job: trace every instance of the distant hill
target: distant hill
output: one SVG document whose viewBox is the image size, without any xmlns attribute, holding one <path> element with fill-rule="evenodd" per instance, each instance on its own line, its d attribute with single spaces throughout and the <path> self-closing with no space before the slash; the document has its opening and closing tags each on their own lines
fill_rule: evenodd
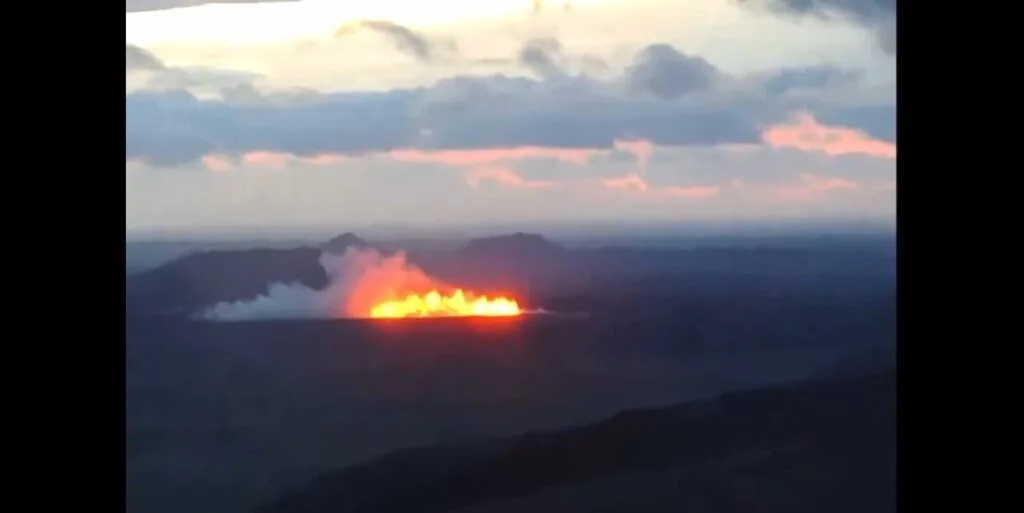
<svg viewBox="0 0 1024 513">
<path fill-rule="evenodd" d="M 372 245 L 352 232 L 347 232 L 332 238 L 320 246 L 320 249 L 325 252 L 335 254 L 342 254 L 350 248 L 362 249 L 372 247 Z"/>
<path fill-rule="evenodd" d="M 629 411 L 598 423 L 561 431 L 536 433 L 459 445 L 437 446 L 400 451 L 368 463 L 326 474 L 309 486 L 255 510 L 259 513 L 385 513 L 415 511 L 419 513 L 654 512 L 694 511 L 787 513 L 794 512 L 895 512 L 895 370 L 848 378 L 807 382 L 757 391 L 736 393 L 674 407 Z"/>
<path fill-rule="evenodd" d="M 570 251 L 538 234 L 515 233 L 506 235 L 471 239 L 452 254 L 424 261 L 427 271 L 444 279 L 478 289 L 495 293 L 512 294 L 523 297 L 529 296 L 532 288 L 563 273 Z"/>
<path fill-rule="evenodd" d="M 371 248 L 371 244 L 353 233 L 346 232 L 329 240 L 318 247 L 303 247 L 287 249 L 230 249 L 196 252 L 173 260 L 153 269 L 132 275 L 127 278 L 126 291 L 129 300 L 136 309 L 146 310 L 190 312 L 219 302 L 251 299 L 267 292 L 272 283 L 299 283 L 315 289 L 326 287 L 328 277 L 319 262 L 322 252 L 341 254 L 350 248 Z"/>
<path fill-rule="evenodd" d="M 212 251 L 190 254 L 153 269 L 129 277 L 126 286 L 127 299 L 139 308 L 167 311 L 190 311 L 219 302 L 249 299 L 265 293 L 271 283 L 300 283 L 317 290 L 327 285 L 327 276 L 319 261 L 321 252 L 318 248 L 303 247 L 292 249 L 259 249 Z"/>
<path fill-rule="evenodd" d="M 539 234 L 517 232 L 513 234 L 472 239 L 458 252 L 465 257 L 496 259 L 534 259 L 560 257 L 564 255 L 565 248 L 547 239 Z"/>
</svg>

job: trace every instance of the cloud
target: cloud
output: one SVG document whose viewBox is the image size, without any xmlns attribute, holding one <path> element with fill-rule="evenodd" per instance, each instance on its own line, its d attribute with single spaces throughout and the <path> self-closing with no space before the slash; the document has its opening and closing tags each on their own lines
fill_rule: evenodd
<svg viewBox="0 0 1024 513">
<path fill-rule="evenodd" d="M 463 150 L 424 151 L 412 149 L 394 150 L 388 154 L 396 160 L 404 162 L 428 162 L 441 163 L 454 166 L 475 166 L 491 164 L 504 161 L 528 159 L 552 159 L 582 165 L 586 164 L 595 152 L 591 149 L 577 148 L 554 148 L 526 146 L 522 147 Z"/>
<path fill-rule="evenodd" d="M 619 178 L 611 178 L 603 180 L 604 186 L 611 189 L 634 189 L 643 192 L 645 192 L 650 189 L 647 183 L 635 173 L 630 174 Z"/>
<path fill-rule="evenodd" d="M 212 171 L 217 172 L 226 172 L 231 170 L 234 167 L 229 159 L 218 155 L 205 155 L 201 160 L 204 166 L 205 166 Z"/>
<path fill-rule="evenodd" d="M 388 158 L 396 162 L 414 164 L 440 164 L 448 167 L 469 169 L 513 163 L 536 162 L 542 163 L 557 162 L 579 167 L 600 166 L 605 162 L 618 162 L 633 166 L 646 167 L 654 149 L 653 145 L 646 140 L 615 141 L 610 149 L 588 148 L 524 147 L 446 150 L 398 149 L 375 155 Z M 217 168 L 251 165 L 267 165 L 283 168 L 290 164 L 311 165 L 331 165 L 352 160 L 348 155 L 326 153 L 308 156 L 299 156 L 288 153 L 265 151 L 255 151 L 236 156 L 214 154 L 206 156 L 213 159 Z"/>
<path fill-rule="evenodd" d="M 241 88 L 253 89 L 252 82 L 261 77 L 258 73 L 220 68 L 198 67 L 181 68 L 169 66 L 147 49 L 126 43 L 126 79 L 128 84 L 139 72 L 144 72 L 148 78 L 140 84 L 142 89 L 151 90 L 186 90 L 208 88 L 231 91 Z"/>
<path fill-rule="evenodd" d="M 361 218 L 371 213 L 382 222 L 406 221 L 428 210 L 437 222 L 455 222 L 468 216 L 478 220 L 553 216 L 562 219 L 584 219 L 598 211 L 626 218 L 673 215 L 745 217 L 784 215 L 771 209 L 793 206 L 793 215 L 858 212 L 865 214 L 890 210 L 894 191 L 895 159 L 869 153 L 837 152 L 833 155 L 811 148 L 763 145 L 668 147 L 653 145 L 645 141 L 620 141 L 605 149 L 565 149 L 536 147 L 438 151 L 408 150 L 358 156 L 327 154 L 306 157 L 274 152 L 252 152 L 240 156 L 208 155 L 202 161 L 210 176 L 237 176 L 203 185 L 183 176 L 181 183 L 193 182 L 190 190 L 210 188 L 193 208 L 208 211 L 215 202 L 223 216 L 245 211 L 246 223 L 260 217 L 299 219 L 316 219 L 336 213 L 340 219 Z M 167 185 L 159 188 L 161 198 L 169 194 Z M 165 177 L 179 174 L 154 173 Z"/>
<path fill-rule="evenodd" d="M 777 187 L 770 190 L 772 196 L 778 200 L 787 201 L 804 201 L 818 199 L 830 193 L 840 191 L 849 191 L 861 189 L 861 184 L 851 180 L 839 177 L 820 176 L 809 173 L 799 175 L 799 183 L 795 185 L 789 185 Z"/>
<path fill-rule="evenodd" d="M 568 52 L 559 40 L 550 36 L 530 38 L 523 43 L 515 57 L 514 64 L 527 71 L 534 76 L 543 79 L 555 79 L 569 76 L 576 74 L 598 75 L 603 74 L 609 70 L 608 64 L 600 57 L 588 54 L 576 55 Z M 507 64 L 508 60 L 487 60 L 480 63 L 487 64 Z"/>
<path fill-rule="evenodd" d="M 219 89 L 220 96 L 223 101 L 230 104 L 256 106 L 283 106 L 317 100 L 320 94 L 315 90 L 303 88 L 295 88 L 266 92 L 259 89 L 251 82 L 236 81 L 238 82 L 222 85 Z"/>
<path fill-rule="evenodd" d="M 155 74 L 146 82 L 145 87 L 151 89 L 159 89 L 168 90 L 202 88 L 209 87 L 221 90 L 235 90 L 239 88 L 252 87 L 252 82 L 261 76 L 257 73 L 218 68 L 198 68 L 166 68 Z"/>
<path fill-rule="evenodd" d="M 807 67 L 789 67 L 771 71 L 762 78 L 760 85 L 766 95 L 777 96 L 796 91 L 807 90 L 818 90 L 833 86 L 844 86 L 854 83 L 860 78 L 861 74 L 855 71 L 845 69 L 832 65 L 816 65 Z"/>
<path fill-rule="evenodd" d="M 393 22 L 384 20 L 356 20 L 347 23 L 338 28 L 335 33 L 335 38 L 343 38 L 362 31 L 371 31 L 388 37 L 395 45 L 398 50 L 423 62 L 429 62 L 434 60 L 442 54 L 452 54 L 458 51 L 453 41 L 432 40 L 423 34 Z"/>
<path fill-rule="evenodd" d="M 309 173 L 305 168 L 329 167 L 341 175 L 352 176 L 364 185 L 375 183 L 390 191 L 386 184 L 398 180 L 417 191 L 426 190 L 424 181 L 437 181 L 441 175 L 461 176 L 468 187 L 528 191 L 558 190 L 568 194 L 586 194 L 595 187 L 648 200 L 711 199 L 743 188 L 751 199 L 790 202 L 821 198 L 830 193 L 857 189 L 883 193 L 892 191 L 895 146 L 871 139 L 859 131 L 822 125 L 805 113 L 791 121 L 771 126 L 764 131 L 765 145 L 733 145 L 683 148 L 659 147 L 645 141 L 616 141 L 610 149 L 580 149 L 532 147 L 432 151 L 408 149 L 354 157 L 338 154 L 303 156 L 275 152 L 257 151 L 238 156 L 210 155 L 203 157 L 204 167 L 215 172 L 267 169 L 290 170 L 297 181 Z M 827 172 L 823 175 L 801 171 L 809 168 Z"/>
<path fill-rule="evenodd" d="M 896 121 L 897 115 L 895 103 L 889 103 L 873 104 L 869 103 L 861 105 L 834 107 L 825 107 L 814 110 L 815 117 L 821 122 L 828 125 L 855 128 L 864 132 L 874 138 L 895 143 L 896 139 Z"/>
<path fill-rule="evenodd" d="M 875 23 L 896 17 L 896 0 L 734 0 L 744 5 L 770 9 L 775 12 L 803 15 L 813 15 L 825 18 L 832 18 L 839 17 L 867 24 Z"/>
<path fill-rule="evenodd" d="M 895 175 L 895 160 L 883 152 L 834 151 L 830 154 L 823 151 L 816 145 L 809 147 L 794 147 L 783 144 L 776 148 L 769 145 L 740 145 L 673 147 L 655 146 L 643 141 L 618 142 L 615 149 L 593 150 L 585 164 L 550 158 L 525 158 L 494 163 L 516 172 L 524 180 L 557 181 L 562 191 L 589 191 L 595 183 L 604 189 L 632 194 L 638 198 L 714 197 L 737 192 L 732 190 L 738 181 L 750 195 L 763 198 L 775 195 L 778 188 L 808 186 L 800 176 L 810 170 L 854 182 L 877 183 L 891 181 Z M 773 133 L 778 129 L 772 126 L 765 133 Z"/>
<path fill-rule="evenodd" d="M 627 71 L 629 83 L 634 89 L 645 91 L 658 98 L 665 99 L 674 99 L 686 94 L 710 90 L 722 75 L 718 69 L 702 58 L 684 54 L 668 44 L 653 44 L 638 52 Z"/>
<path fill-rule="evenodd" d="M 738 3 L 749 7 L 769 10 L 776 13 L 799 16 L 814 16 L 825 19 L 841 19 L 860 25 L 873 32 L 881 49 L 892 56 L 896 54 L 896 0 L 733 0 Z"/>
<path fill-rule="evenodd" d="M 601 183 L 605 188 L 615 190 L 631 191 L 654 197 L 662 197 L 696 199 L 704 199 L 718 196 L 721 191 L 720 186 L 664 186 L 658 187 L 652 186 L 644 179 L 634 172 L 621 177 L 604 179 Z"/>
<path fill-rule="evenodd" d="M 560 61 L 562 57 L 562 45 L 556 38 L 546 37 L 527 40 L 519 51 L 517 58 L 519 64 L 541 78 L 557 77 L 564 74 L 564 70 Z"/>
<path fill-rule="evenodd" d="M 170 9 L 184 7 L 190 7 L 211 4 L 250 3 L 281 2 L 296 2 L 300 0 L 126 0 L 126 13 L 143 12 Z"/>
<path fill-rule="evenodd" d="M 511 77 L 503 75 L 462 75 L 440 80 L 428 87 L 359 92 L 330 92 L 304 91 L 263 93 L 239 75 L 210 73 L 207 81 L 221 90 L 222 98 L 201 100 L 185 90 L 135 91 L 126 94 L 126 160 L 137 159 L 153 165 L 174 166 L 195 162 L 209 154 L 240 156 L 254 152 L 282 153 L 303 157 L 391 153 L 397 158 L 485 158 L 487 151 L 548 152 L 548 156 L 580 159 L 587 150 L 614 148 L 625 141 L 640 141 L 651 146 L 688 146 L 762 143 L 763 128 L 787 119 L 795 109 L 811 112 L 823 123 L 856 128 L 877 139 L 890 140 L 895 135 L 893 105 L 831 104 L 824 95 L 832 87 L 848 86 L 858 80 L 855 73 L 828 67 L 788 68 L 746 77 L 732 77 L 700 57 L 691 56 L 661 43 L 642 48 L 621 75 L 605 79 L 560 72 L 562 49 L 555 40 L 534 40 L 526 44 L 518 59 L 544 78 Z M 792 100 L 781 93 L 798 89 L 809 94 Z"/>
<path fill-rule="evenodd" d="M 616 139 L 641 139 L 660 144 L 677 145 L 757 141 L 759 134 L 756 118 L 729 106 L 694 103 L 669 105 L 600 91 L 600 84 L 581 79 L 577 87 L 499 76 L 463 77 L 441 81 L 432 88 L 362 93 L 326 93 L 288 103 L 255 105 L 216 100 L 202 101 L 184 91 L 157 92 L 143 91 L 126 94 L 126 158 L 139 158 L 155 164 L 171 165 L 194 161 L 209 152 L 238 153 L 261 150 L 307 155 L 325 153 L 366 153 L 408 148 L 444 150 L 532 146 L 568 148 L 609 148 Z"/>
<path fill-rule="evenodd" d="M 397 160 L 389 153 L 348 156 L 332 154 L 304 157 L 279 153 L 254 153 L 237 156 L 213 154 L 205 160 L 222 171 L 196 164 L 161 173 L 140 163 L 126 164 L 126 221 L 131 227 L 292 225 L 299 226 L 367 226 L 514 223 L 581 222 L 611 219 L 752 219 L 782 217 L 876 217 L 894 214 L 896 160 L 861 154 L 830 155 L 791 148 L 776 149 L 766 145 L 665 147 L 632 141 L 615 148 L 587 150 L 588 159 L 562 158 L 531 151 L 487 151 L 478 157 L 470 150 L 438 158 L 423 150 L 423 158 Z M 610 188 L 604 183 L 626 178 L 620 188 Z M 857 184 L 856 188 L 843 188 L 841 180 Z"/>
<path fill-rule="evenodd" d="M 148 71 L 160 71 L 166 69 L 166 65 L 159 59 L 149 51 L 140 47 L 126 43 L 126 72 L 143 70 Z"/>
<path fill-rule="evenodd" d="M 616 141 L 614 145 L 614 149 L 619 152 L 627 152 L 635 157 L 637 165 L 641 167 L 647 167 L 649 161 L 653 150 L 653 146 L 649 141 L 639 140 L 633 141 Z"/>
<path fill-rule="evenodd" d="M 483 181 L 492 181 L 506 187 L 521 189 L 554 189 L 560 187 L 556 181 L 548 180 L 526 180 L 510 169 L 502 167 L 489 166 L 473 169 L 467 176 L 467 182 L 471 187 L 476 188 L 480 186 Z"/>
<path fill-rule="evenodd" d="M 238 156 L 234 156 L 218 154 L 212 154 L 202 157 L 201 162 L 207 169 L 217 172 L 224 172 L 246 168 L 268 168 L 282 170 L 294 166 L 331 166 L 350 160 L 345 155 L 325 154 L 302 157 L 286 153 L 263 151 L 255 151 Z"/>
<path fill-rule="evenodd" d="M 762 138 L 766 144 L 775 148 L 793 148 L 805 151 L 814 151 L 831 155 L 862 154 L 885 158 L 896 158 L 896 145 L 890 142 L 873 139 L 862 131 L 841 127 L 823 126 L 812 115 L 800 112 L 792 123 L 785 123 L 772 126 L 763 133 Z"/>
<path fill-rule="evenodd" d="M 656 2 L 639 2 L 625 11 L 582 8 L 567 16 L 558 15 L 562 2 L 548 3 L 545 16 L 451 24 L 441 32 L 370 19 L 342 29 L 341 40 L 317 39 L 302 48 L 295 42 L 214 47 L 212 42 L 135 49 L 153 59 L 146 65 L 127 56 L 126 123 L 126 222 L 137 226 L 380 223 L 448 223 L 600 218 L 667 219 L 793 215 L 866 215 L 889 211 L 895 195 L 895 97 L 889 60 L 865 44 L 866 35 L 854 24 L 803 23 L 799 31 L 784 17 L 760 16 L 727 4 L 678 15 L 689 20 L 684 30 L 654 10 Z M 703 28 L 727 20 L 739 33 Z M 263 77 L 212 66 L 250 67 Z M 345 20 L 321 20 L 328 32 Z M 448 34 L 462 43 L 457 51 L 445 41 Z M 751 51 L 730 51 L 734 43 Z"/>
</svg>

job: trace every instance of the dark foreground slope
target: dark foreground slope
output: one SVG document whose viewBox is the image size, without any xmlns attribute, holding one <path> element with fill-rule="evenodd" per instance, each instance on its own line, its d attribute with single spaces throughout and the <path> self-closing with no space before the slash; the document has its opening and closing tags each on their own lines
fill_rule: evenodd
<svg viewBox="0 0 1024 513">
<path fill-rule="evenodd" d="M 485 513 L 706 511 L 723 512 L 895 512 L 895 370 L 858 377 L 810 382 L 764 390 L 724 395 L 719 398 L 674 407 L 626 412 L 596 424 L 557 432 L 537 433 L 457 446 L 437 446 L 398 452 L 372 462 L 327 474 L 309 486 L 258 509 L 258 513 L 369 512 L 436 512 Z"/>
</svg>

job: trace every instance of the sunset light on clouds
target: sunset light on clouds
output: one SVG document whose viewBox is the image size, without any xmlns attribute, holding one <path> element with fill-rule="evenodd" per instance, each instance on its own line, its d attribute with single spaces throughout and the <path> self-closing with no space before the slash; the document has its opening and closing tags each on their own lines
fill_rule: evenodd
<svg viewBox="0 0 1024 513">
<path fill-rule="evenodd" d="M 895 3 L 822 0 L 812 5 L 848 15 L 822 17 L 802 3 L 723 0 L 666 0 L 545 2 L 538 9 L 530 0 L 466 0 L 343 2 L 312 0 L 268 2 L 177 0 L 128 0 L 126 16 L 126 223 L 129 230 L 190 226 L 242 226 L 275 220 L 275 225 L 318 226 L 408 222 L 425 225 L 459 222 L 619 219 L 887 218 L 894 215 L 896 151 L 895 50 L 886 32 L 895 20 Z"/>
</svg>

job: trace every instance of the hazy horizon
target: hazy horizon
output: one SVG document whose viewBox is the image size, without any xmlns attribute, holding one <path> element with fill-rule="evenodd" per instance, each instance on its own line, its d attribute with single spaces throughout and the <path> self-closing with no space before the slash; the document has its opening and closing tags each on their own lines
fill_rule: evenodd
<svg viewBox="0 0 1024 513">
<path fill-rule="evenodd" d="M 353 233 L 365 238 L 405 239 L 428 238 L 453 238 L 499 236 L 518 232 L 539 234 L 552 239 L 572 239 L 596 237 L 625 238 L 680 238 L 710 236 L 763 236 L 820 235 L 895 234 L 895 221 L 888 219 L 809 219 L 805 220 L 727 220 L 696 222 L 618 222 L 464 225 L 441 225 L 429 227 L 401 226 L 363 226 L 353 225 L 284 227 L 264 226 L 240 227 L 215 227 L 126 230 L 126 242 L 197 240 L 241 240 L 268 239 L 285 241 L 292 240 L 325 239 L 345 233 Z"/>
</svg>

